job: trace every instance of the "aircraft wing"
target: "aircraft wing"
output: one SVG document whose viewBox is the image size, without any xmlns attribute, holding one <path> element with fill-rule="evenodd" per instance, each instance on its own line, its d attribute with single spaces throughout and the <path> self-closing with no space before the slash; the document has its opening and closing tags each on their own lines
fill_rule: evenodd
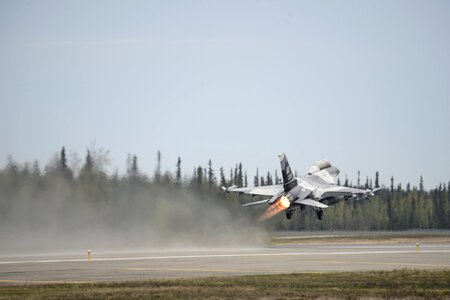
<svg viewBox="0 0 450 300">
<path fill-rule="evenodd" d="M 378 189 L 371 190 L 367 189 L 368 190 L 345 187 L 335 185 L 331 185 L 329 186 L 321 187 L 319 188 L 314 192 L 316 197 L 322 198 L 333 197 L 341 197 L 350 196 L 354 198 L 361 198 L 367 196 L 374 196 L 374 192 L 378 190 Z"/>
<path fill-rule="evenodd" d="M 317 201 L 309 199 L 304 199 L 302 200 L 297 200 L 294 202 L 299 204 L 306 205 L 307 205 L 320 208 L 326 208 L 329 206 Z"/>
<path fill-rule="evenodd" d="M 280 192 L 284 191 L 283 185 L 271 185 L 267 186 L 252 187 L 244 188 L 239 188 L 235 186 L 232 186 L 228 188 L 224 187 L 221 188 L 226 192 L 236 192 L 241 194 L 242 193 L 254 195 L 258 195 L 273 196 L 280 194 Z"/>
<path fill-rule="evenodd" d="M 268 186 L 253 187 L 243 188 L 239 188 L 235 186 L 232 186 L 228 188 L 222 187 L 225 192 L 236 192 L 240 194 L 261 195 L 268 196 L 272 196 L 271 198 L 254 202 L 244 204 L 241 206 L 247 206 L 261 204 L 266 203 L 271 204 L 275 202 L 284 192 L 283 185 L 270 185 Z"/>
</svg>

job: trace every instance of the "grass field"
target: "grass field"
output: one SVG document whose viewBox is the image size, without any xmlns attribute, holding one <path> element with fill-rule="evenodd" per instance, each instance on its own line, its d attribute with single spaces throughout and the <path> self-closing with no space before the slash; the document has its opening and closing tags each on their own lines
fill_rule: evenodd
<svg viewBox="0 0 450 300">
<path fill-rule="evenodd" d="M 262 299 L 308 299 L 312 298 L 331 299 L 381 298 L 436 299 L 450 299 L 450 270 L 425 271 L 421 270 L 398 270 L 394 271 L 351 272 L 335 273 L 302 273 L 296 274 L 218 277 L 186 279 L 173 279 L 104 283 L 45 284 L 0 286 L 0 299 L 119 299 L 142 298 L 167 299 Z"/>
</svg>

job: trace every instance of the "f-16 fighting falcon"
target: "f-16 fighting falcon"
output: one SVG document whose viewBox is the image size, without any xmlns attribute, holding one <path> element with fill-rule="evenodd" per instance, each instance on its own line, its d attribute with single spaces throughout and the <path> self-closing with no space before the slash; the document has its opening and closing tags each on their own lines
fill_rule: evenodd
<svg viewBox="0 0 450 300">
<path fill-rule="evenodd" d="M 266 203 L 270 205 L 267 211 L 261 216 L 260 220 L 265 220 L 284 210 L 286 215 L 287 219 L 291 219 L 294 212 L 299 206 L 301 210 L 306 206 L 311 206 L 317 214 L 318 221 L 323 218 L 323 209 L 335 204 L 343 200 L 359 200 L 373 196 L 375 191 L 380 189 L 366 190 L 339 186 L 334 183 L 334 179 L 339 173 L 339 169 L 333 166 L 326 160 L 321 160 L 315 163 L 310 169 L 307 175 L 300 177 L 294 177 L 291 169 L 285 154 L 281 153 L 279 157 L 281 165 L 283 184 L 275 185 L 241 188 L 234 186 L 221 188 L 226 192 L 236 192 L 240 194 L 262 195 L 271 196 L 271 198 L 259 201 L 243 204 L 246 206 Z"/>
</svg>

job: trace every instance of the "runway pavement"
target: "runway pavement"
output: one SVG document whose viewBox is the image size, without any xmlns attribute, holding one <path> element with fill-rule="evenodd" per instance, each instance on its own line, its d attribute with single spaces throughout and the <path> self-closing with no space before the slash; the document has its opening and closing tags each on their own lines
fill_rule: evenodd
<svg viewBox="0 0 450 300">
<path fill-rule="evenodd" d="M 12 255 L 0 256 L 0 284 L 33 283 L 108 281 L 138 280 L 143 279 L 233 275 L 311 272 L 386 270 L 409 268 L 425 269 L 450 268 L 450 243 L 430 244 L 421 245 L 418 252 L 415 244 L 305 244 L 259 248 L 223 249 L 146 250 L 120 251 L 109 252 L 92 250 L 91 260 L 88 262 L 86 253 L 64 254 L 39 254 L 16 256 Z"/>
</svg>

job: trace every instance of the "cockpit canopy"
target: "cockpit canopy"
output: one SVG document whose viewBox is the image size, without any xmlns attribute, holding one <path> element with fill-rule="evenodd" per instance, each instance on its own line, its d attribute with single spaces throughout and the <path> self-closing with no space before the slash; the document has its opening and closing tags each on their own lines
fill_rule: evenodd
<svg viewBox="0 0 450 300">
<path fill-rule="evenodd" d="M 310 169 L 308 174 L 311 175 L 316 173 L 324 169 L 330 168 L 331 166 L 330 162 L 327 160 L 323 159 L 318 161 L 310 168 Z"/>
</svg>

